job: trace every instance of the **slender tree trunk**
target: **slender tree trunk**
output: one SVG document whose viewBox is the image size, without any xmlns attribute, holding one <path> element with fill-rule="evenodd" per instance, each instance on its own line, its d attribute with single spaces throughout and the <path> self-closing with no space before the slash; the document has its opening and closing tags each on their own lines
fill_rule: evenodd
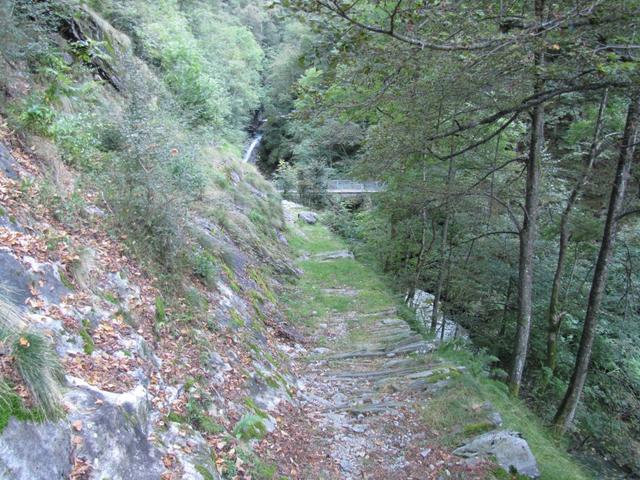
<svg viewBox="0 0 640 480">
<path fill-rule="evenodd" d="M 532 115 L 531 138 L 527 166 L 524 218 L 523 225 L 519 235 L 519 268 L 518 291 L 518 323 L 513 355 L 513 361 L 509 381 L 509 388 L 513 395 L 518 395 L 523 375 L 528 349 L 531 325 L 532 305 L 533 262 L 539 205 L 538 193 L 540 164 L 544 142 L 544 125 L 545 119 L 544 106 L 542 103 L 534 108 Z M 545 81 L 543 77 L 543 71 L 545 62 L 543 45 L 537 47 L 534 57 L 535 73 L 534 95 L 544 91 Z M 535 15 L 540 24 L 544 20 L 545 0 L 535 0 Z"/>
<path fill-rule="evenodd" d="M 451 249 L 450 247 L 447 261 L 446 284 L 445 291 L 450 292 L 451 268 L 452 247 Z M 446 318 L 444 314 L 444 308 L 442 318 L 440 334 L 440 340 L 443 341 L 445 332 L 446 322 Z"/>
<path fill-rule="evenodd" d="M 397 223 L 395 217 L 392 215 L 390 218 L 390 231 L 389 236 L 390 242 L 389 240 L 390 245 L 393 245 L 396 239 L 397 235 Z M 395 261 L 395 250 L 391 250 L 391 252 L 388 252 L 384 259 L 383 270 L 385 272 L 389 272 L 392 267 L 392 262 Z"/>
<path fill-rule="evenodd" d="M 494 208 L 495 171 L 492 171 L 490 179 L 490 194 L 488 198 L 487 213 L 487 224 L 491 219 L 493 214 Z M 496 146 L 492 163 L 491 168 L 495 170 L 497 163 L 501 138 L 501 134 L 498 134 L 496 141 Z"/>
<path fill-rule="evenodd" d="M 608 267 L 616 238 L 617 218 L 620 213 L 628 180 L 638 134 L 638 123 L 640 115 L 640 89 L 633 92 L 628 110 L 625 128 L 621 143 L 616 173 L 612 186 L 611 193 L 602 240 L 594 272 L 585 316 L 584 325 L 574 369 L 569 386 L 554 419 L 554 423 L 560 432 L 565 432 L 572 423 L 586 379 L 596 332 L 598 315 L 606 284 Z"/>
<path fill-rule="evenodd" d="M 548 313 L 547 356 L 547 366 L 553 373 L 557 365 L 557 341 L 563 315 L 558 311 L 561 283 L 565 265 L 566 253 L 571 235 L 568 221 L 574 205 L 583 187 L 590 175 L 597 156 L 598 139 L 601 131 L 608 94 L 606 89 L 601 100 L 597 117 L 592 141 L 582 173 L 571 192 L 561 216 L 560 225 L 560 236 L 557 263 L 552 285 Z"/>
<path fill-rule="evenodd" d="M 507 317 L 509 309 L 513 286 L 513 280 L 510 274 L 509 278 L 506 295 L 505 302 L 503 310 L 501 325 L 500 331 L 499 331 L 498 335 L 501 339 L 505 335 L 506 331 Z"/>
<path fill-rule="evenodd" d="M 445 259 L 446 251 L 448 240 L 448 234 L 450 219 L 450 189 L 454 174 L 453 157 L 449 161 L 447 179 L 445 205 L 445 217 L 442 232 L 440 251 L 439 253 L 440 259 L 440 264 L 437 281 L 436 290 L 434 297 L 432 312 L 430 330 L 433 334 L 436 332 L 439 310 L 439 305 L 441 297 L 448 263 Z"/>
</svg>

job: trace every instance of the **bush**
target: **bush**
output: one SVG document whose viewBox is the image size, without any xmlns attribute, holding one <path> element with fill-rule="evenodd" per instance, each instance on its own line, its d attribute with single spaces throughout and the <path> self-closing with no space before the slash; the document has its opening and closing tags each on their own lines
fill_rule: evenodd
<svg viewBox="0 0 640 480">
<path fill-rule="evenodd" d="M 113 132 L 109 134 L 112 139 L 124 140 L 122 148 L 116 152 L 110 169 L 103 172 L 102 180 L 107 197 L 121 231 L 128 238 L 130 246 L 137 252 L 151 257 L 169 271 L 178 268 L 181 253 L 188 250 L 189 237 L 187 233 L 188 221 L 188 207 L 202 195 L 204 184 L 203 176 L 196 165 L 196 150 L 191 147 L 192 141 L 184 127 L 174 115 L 173 107 L 162 91 L 134 73 L 125 78 L 125 82 L 132 93 L 130 103 L 125 113 L 125 117 L 118 127 L 119 133 Z M 154 105 L 159 96 L 163 109 L 159 111 Z"/>
<path fill-rule="evenodd" d="M 196 253 L 193 257 L 193 273 L 200 278 L 210 287 L 215 285 L 215 282 L 219 272 L 216 260 L 212 255 L 205 251 Z"/>
</svg>

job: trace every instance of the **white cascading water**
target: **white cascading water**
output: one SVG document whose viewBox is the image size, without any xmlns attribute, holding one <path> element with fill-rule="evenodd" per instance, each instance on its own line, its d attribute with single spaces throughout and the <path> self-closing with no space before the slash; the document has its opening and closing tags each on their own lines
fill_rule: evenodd
<svg viewBox="0 0 640 480">
<path fill-rule="evenodd" d="M 255 163 L 255 153 L 260 143 L 262 138 L 262 134 L 258 134 L 253 140 L 251 144 L 247 150 L 244 156 L 243 161 L 245 163 Z"/>
</svg>

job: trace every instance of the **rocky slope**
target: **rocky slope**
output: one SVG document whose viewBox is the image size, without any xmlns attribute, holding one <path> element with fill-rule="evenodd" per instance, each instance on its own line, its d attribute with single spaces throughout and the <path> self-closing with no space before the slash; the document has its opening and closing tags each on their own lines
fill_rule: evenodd
<svg viewBox="0 0 640 480">
<path fill-rule="evenodd" d="M 6 134 L 1 149 L 0 201 L 3 209 L 0 219 L 0 273 L 8 298 L 17 306 L 28 328 L 52 339 L 65 370 L 63 406 L 66 412 L 60 418 L 33 423 L 11 418 L 0 436 L 0 477 L 22 479 L 80 478 L 204 478 L 234 469 L 239 473 L 252 468 L 253 457 L 233 450 L 234 439 L 260 437 L 277 426 L 276 413 L 281 402 L 289 402 L 293 384 L 285 357 L 276 346 L 296 336 L 282 321 L 271 286 L 280 288 L 263 270 L 268 265 L 245 245 L 238 245 L 212 222 L 200 218 L 201 233 L 226 252 L 230 262 L 211 289 L 193 282 L 192 292 L 208 304 L 206 314 L 169 323 L 174 311 L 164 311 L 154 277 L 127 254 L 122 244 L 103 228 L 110 213 L 91 196 L 85 197 L 84 217 L 72 230 L 52 217 L 47 206 L 37 203 L 42 164 L 38 157 L 27 154 Z M 33 399 L 17 378 L 11 357 L 3 356 L 3 374 L 16 380 L 15 389 L 28 407 Z M 235 183 L 246 182 L 240 171 Z"/>
</svg>

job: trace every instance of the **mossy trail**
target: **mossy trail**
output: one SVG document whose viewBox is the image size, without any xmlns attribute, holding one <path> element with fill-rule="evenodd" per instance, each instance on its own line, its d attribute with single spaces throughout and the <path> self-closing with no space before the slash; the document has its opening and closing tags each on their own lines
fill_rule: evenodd
<svg viewBox="0 0 640 480">
<path fill-rule="evenodd" d="M 326 478 L 361 479 L 381 479 L 437 478 L 446 471 L 461 478 L 482 478 L 484 464 L 466 465 L 432 442 L 423 421 L 421 411 L 417 405 L 432 392 L 441 388 L 450 378 L 460 374 L 458 367 L 424 354 L 436 348 L 434 344 L 426 340 L 397 315 L 396 300 L 385 284 L 373 272 L 350 256 L 343 254 L 345 246 L 322 226 L 301 226 L 290 222 L 292 229 L 291 244 L 300 256 L 299 264 L 304 274 L 296 292 L 290 300 L 291 312 L 312 340 L 313 346 L 303 357 L 307 364 L 302 373 L 303 383 L 301 395 L 306 406 L 315 412 L 325 436 L 327 454 L 337 463 L 337 471 L 326 473 Z M 288 205 L 290 218 L 295 216 L 295 207 Z"/>
<path fill-rule="evenodd" d="M 332 462 L 328 462 L 322 478 L 359 479 L 480 479 L 503 478 L 494 464 L 488 461 L 468 461 L 451 454 L 451 450 L 463 440 L 493 428 L 487 420 L 497 404 L 500 409 L 515 405 L 523 411 L 523 424 L 509 412 L 504 416 L 507 428 L 520 430 L 536 439 L 531 448 L 539 459 L 543 479 L 579 479 L 588 478 L 548 437 L 540 424 L 528 424 L 532 417 L 521 403 L 509 404 L 496 382 L 483 378 L 482 372 L 476 372 L 472 354 L 454 348 L 442 352 L 435 343 L 412 329 L 398 314 L 400 301 L 376 273 L 346 253 L 346 245 L 321 225 L 306 225 L 295 221 L 300 206 L 285 201 L 285 213 L 290 229 L 289 240 L 304 274 L 288 298 L 290 317 L 310 340 L 309 345 L 295 354 L 302 365 L 300 394 L 305 408 L 320 426 L 322 447 Z M 482 403 L 490 406 L 491 413 L 481 408 Z M 448 404 L 457 415 L 448 415 Z"/>
</svg>

